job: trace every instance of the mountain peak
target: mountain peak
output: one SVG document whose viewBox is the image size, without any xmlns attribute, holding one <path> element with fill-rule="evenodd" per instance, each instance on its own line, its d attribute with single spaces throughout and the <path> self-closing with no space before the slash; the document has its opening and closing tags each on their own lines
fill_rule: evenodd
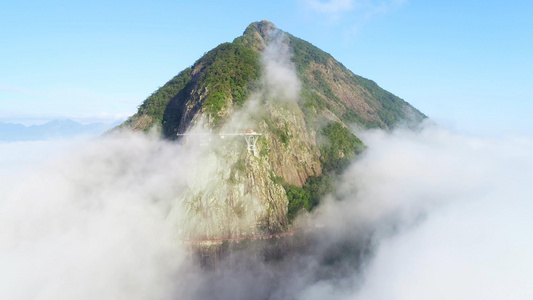
<svg viewBox="0 0 533 300">
<path fill-rule="evenodd" d="M 274 24 L 266 20 L 251 23 L 246 29 L 241 37 L 235 39 L 235 42 L 240 43 L 247 47 L 252 49 L 257 52 L 262 52 L 268 43 L 271 41 L 273 32 L 279 30 Z"/>
<path fill-rule="evenodd" d="M 152 126 L 161 128 L 163 136 L 170 139 L 180 138 L 194 140 L 188 132 L 216 132 L 205 146 L 194 151 L 202 153 L 196 173 L 187 175 L 192 184 L 177 199 L 176 211 L 182 208 L 191 213 L 178 227 L 188 229 L 183 232 L 185 238 L 199 238 L 216 239 L 277 233 L 289 228 L 291 219 L 302 209 L 309 210 L 319 203 L 320 197 L 332 190 L 336 174 L 342 172 L 352 158 L 364 149 L 362 142 L 347 129 L 353 124 L 362 128 L 378 128 L 389 129 L 400 123 L 416 123 L 426 117 L 400 98 L 382 89 L 374 82 L 354 74 L 330 55 L 309 43 L 282 31 L 269 21 L 252 22 L 240 37 L 229 43 L 222 44 L 208 52 L 191 67 L 184 70 L 145 100 L 138 112 L 122 125 L 135 130 L 149 131 Z M 241 136 L 250 129 L 258 132 L 251 152 L 248 140 L 222 138 L 227 132 L 232 136 Z"/>
<path fill-rule="evenodd" d="M 262 20 L 262 21 L 252 23 L 246 28 L 245 33 L 245 35 L 247 31 L 253 30 L 257 30 L 263 36 L 267 35 L 270 32 L 278 28 L 271 22 L 266 20 Z"/>
</svg>

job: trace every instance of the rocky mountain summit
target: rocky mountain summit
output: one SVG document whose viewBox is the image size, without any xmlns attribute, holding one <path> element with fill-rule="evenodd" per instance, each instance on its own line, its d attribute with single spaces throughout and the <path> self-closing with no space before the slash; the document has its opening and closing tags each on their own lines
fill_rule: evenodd
<svg viewBox="0 0 533 300">
<path fill-rule="evenodd" d="M 200 158 L 187 176 L 188 184 L 184 193 L 176 196 L 176 202 L 168 217 L 175 225 L 181 239 L 198 240 L 218 240 L 283 232 L 290 229 L 292 220 L 301 210 L 310 210 L 319 203 L 321 197 L 333 188 L 335 174 L 339 174 L 352 158 L 364 149 L 362 142 L 349 130 L 350 126 L 389 129 L 397 125 L 410 125 L 419 123 L 425 116 L 406 102 L 381 88 L 374 82 L 354 74 L 331 56 L 309 43 L 280 30 L 267 20 L 249 24 L 242 36 L 229 43 L 224 43 L 207 53 L 190 67 L 182 71 L 144 101 L 136 114 L 129 118 L 121 127 L 139 131 L 147 131 L 156 126 L 164 138 L 180 140 L 194 149 Z"/>
</svg>

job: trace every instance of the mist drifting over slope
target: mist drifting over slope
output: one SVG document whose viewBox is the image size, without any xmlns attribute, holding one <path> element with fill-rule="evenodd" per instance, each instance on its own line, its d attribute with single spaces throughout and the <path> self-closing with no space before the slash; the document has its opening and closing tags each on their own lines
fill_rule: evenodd
<svg viewBox="0 0 533 300">
<path fill-rule="evenodd" d="M 37 170 L 28 170 L 25 176 L 2 193 L 0 212 L 0 299 L 182 299 L 249 299 L 253 298 L 276 299 L 420 299 L 480 298 L 487 299 L 530 299 L 533 295 L 531 280 L 533 276 L 533 241 L 529 238 L 533 232 L 532 211 L 533 140 L 525 139 L 494 140 L 463 136 L 431 125 L 416 132 L 398 130 L 392 133 L 374 131 L 360 134 L 368 146 L 367 152 L 348 169 L 336 194 L 331 196 L 312 214 L 298 220 L 308 231 L 304 247 L 297 247 L 278 260 L 263 262 L 260 248 L 248 247 L 230 255 L 214 270 L 203 269 L 195 263 L 184 246 L 177 241 L 166 216 L 175 197 L 183 187 L 185 170 L 192 167 L 193 152 L 180 145 L 161 141 L 154 137 L 125 133 L 84 143 L 82 148 Z"/>
</svg>

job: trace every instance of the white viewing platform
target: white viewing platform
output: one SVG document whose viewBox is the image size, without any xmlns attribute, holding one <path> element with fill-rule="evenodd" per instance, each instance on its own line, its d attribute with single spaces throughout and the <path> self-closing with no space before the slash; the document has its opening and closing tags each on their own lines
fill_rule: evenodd
<svg viewBox="0 0 533 300">
<path fill-rule="evenodd" d="M 256 154 L 256 143 L 258 139 L 262 134 L 258 133 L 253 130 L 245 130 L 247 131 L 243 131 L 235 133 L 221 133 L 215 134 L 221 137 L 222 139 L 226 137 L 240 136 L 244 137 L 245 140 L 247 144 L 247 151 L 255 156 Z M 177 136 L 201 136 L 205 135 L 206 136 L 210 135 L 210 133 L 187 133 L 183 134 L 177 134 Z"/>
</svg>

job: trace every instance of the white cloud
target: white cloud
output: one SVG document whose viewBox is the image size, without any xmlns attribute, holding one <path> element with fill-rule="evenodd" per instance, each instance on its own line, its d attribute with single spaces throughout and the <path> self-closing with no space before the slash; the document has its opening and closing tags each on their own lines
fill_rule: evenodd
<svg viewBox="0 0 533 300">
<path fill-rule="evenodd" d="M 418 227 L 382 241 L 374 258 L 366 272 L 366 281 L 359 295 L 360 299 L 528 299 L 533 296 L 533 290 L 527 281 L 533 276 L 533 259 L 531 255 L 533 243 L 528 237 L 533 232 L 533 228 L 530 216 L 533 206 L 527 199 L 529 195 L 517 197 L 504 193 L 458 203 L 434 212 Z"/>
<path fill-rule="evenodd" d="M 7 190 L 3 190 L 0 205 L 0 218 L 2 223 L 0 234 L 0 299 L 119 299 L 123 298 L 140 299 L 170 299 L 172 294 L 174 273 L 185 257 L 173 237 L 173 233 L 164 219 L 169 205 L 179 190 L 188 155 L 179 146 L 139 135 L 123 134 L 82 143 L 83 149 L 79 149 L 18 178 Z M 10 177 L 10 173 L 2 172 L 2 180 Z M 41 149 L 31 149 L 38 153 Z M 18 166 L 11 166 L 12 171 Z"/>
<path fill-rule="evenodd" d="M 458 299 L 531 299 L 533 290 L 529 281 L 532 276 L 533 226 L 530 216 L 532 210 L 533 141 L 526 139 L 494 139 L 463 136 L 435 127 L 426 127 L 417 132 L 398 130 L 392 133 L 377 131 L 360 134 L 368 146 L 367 152 L 347 170 L 335 200 L 326 201 L 310 216 L 300 219 L 312 225 L 307 237 L 299 236 L 296 244 L 287 243 L 283 256 L 266 263 L 260 258 L 272 248 L 237 246 L 212 269 L 198 268 L 177 240 L 166 214 L 185 183 L 187 170 L 193 166 L 190 151 L 178 145 L 149 136 L 125 134 L 81 143 L 79 150 L 66 154 L 30 173 L 10 179 L 0 198 L 0 299 L 173 299 L 177 298 L 200 299 L 354 299 Z M 0 178 L 3 183 L 18 166 L 6 164 L 11 155 L 6 148 L 0 149 L 5 157 Z M 25 144 L 39 151 L 37 144 Z"/>
<path fill-rule="evenodd" d="M 354 0 L 333 0 L 327 1 L 311 0 L 303 1 L 308 7 L 317 12 L 329 14 L 334 13 L 340 13 L 350 11 L 354 8 Z"/>
<path fill-rule="evenodd" d="M 291 50 L 286 36 L 280 31 L 276 31 L 272 33 L 271 39 L 262 56 L 262 60 L 264 67 L 263 81 L 266 89 L 262 92 L 274 98 L 277 98 L 283 100 L 295 101 L 298 99 L 301 87 L 301 83 L 297 75 L 295 67 L 292 58 Z"/>
<path fill-rule="evenodd" d="M 360 287 L 354 291 L 346 290 L 338 299 L 355 296 L 359 299 L 526 299 L 533 297 L 533 289 L 527 280 L 533 276 L 533 258 L 530 254 L 533 250 L 533 242 L 529 237 L 533 232 L 533 223 L 530 217 L 533 205 L 530 200 L 533 192 L 529 182 L 533 175 L 533 141 L 525 139 L 494 139 L 469 137 L 451 133 L 439 128 L 427 127 L 419 132 L 399 130 L 391 134 L 382 132 L 371 132 L 361 135 L 369 148 L 365 155 L 347 171 L 340 191 L 342 200 L 327 203 L 317 211 L 314 222 L 330 225 L 332 234 L 341 241 L 357 230 L 370 230 L 372 255 L 368 256 L 362 273 L 353 272 L 351 285 Z M 316 289 L 314 284 L 308 289 Z"/>
<path fill-rule="evenodd" d="M 310 10 L 323 15 L 340 16 L 352 12 L 360 14 L 365 16 L 369 16 L 380 13 L 387 13 L 396 8 L 406 3 L 408 0 L 385 0 L 381 1 L 369 0 L 332 0 L 328 1 L 312 0 L 302 0 L 302 5 Z"/>
<path fill-rule="evenodd" d="M 388 14 L 405 4 L 408 0 L 385 0 L 381 1 L 371 0 L 333 0 L 329 1 L 311 0 L 300 0 L 301 6 L 314 14 L 318 17 L 317 22 L 325 24 L 329 26 L 342 26 L 342 31 L 345 37 L 349 38 L 359 31 L 366 23 L 377 16 Z"/>
</svg>

